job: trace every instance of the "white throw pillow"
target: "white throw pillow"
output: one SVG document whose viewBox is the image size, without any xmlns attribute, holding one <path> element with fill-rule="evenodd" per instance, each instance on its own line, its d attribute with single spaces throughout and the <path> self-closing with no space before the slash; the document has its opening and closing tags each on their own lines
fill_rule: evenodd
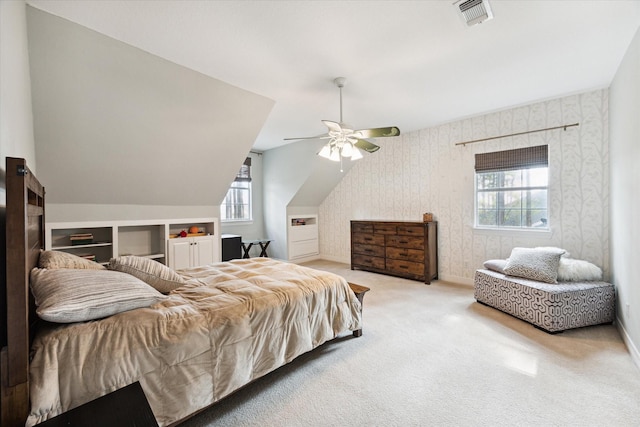
<svg viewBox="0 0 640 427">
<path fill-rule="evenodd" d="M 562 248 L 554 247 L 548 246 L 550 247 L 537 247 L 534 249 L 547 250 L 554 251 L 558 251 L 562 252 L 562 256 L 563 258 L 567 258 L 570 257 L 570 253 L 564 249 Z"/>
<path fill-rule="evenodd" d="M 557 276 L 560 259 L 565 250 L 554 248 L 514 248 L 512 251 L 504 269 L 505 274 L 548 283 L 557 283 Z"/>
<path fill-rule="evenodd" d="M 602 270 L 597 266 L 587 261 L 561 257 L 558 270 L 558 281 L 597 281 L 602 280 Z"/>
<path fill-rule="evenodd" d="M 44 269 L 34 268 L 31 272 L 31 286 L 37 307 L 36 312 L 43 320 L 59 323 L 68 323 L 85 321 L 102 318 L 121 312 L 149 306 L 162 300 L 166 297 L 142 281 L 130 275 L 116 271 L 81 269 Z"/>
<path fill-rule="evenodd" d="M 488 260 L 483 263 L 484 268 L 504 274 L 504 269 L 506 265 L 508 260 L 499 259 L 495 259 L 493 260 Z"/>
</svg>

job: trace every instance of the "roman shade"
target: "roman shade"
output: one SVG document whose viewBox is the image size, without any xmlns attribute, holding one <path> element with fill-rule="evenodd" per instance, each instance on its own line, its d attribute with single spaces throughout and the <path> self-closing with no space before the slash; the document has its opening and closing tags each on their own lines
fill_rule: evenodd
<svg viewBox="0 0 640 427">
<path fill-rule="evenodd" d="M 239 182 L 251 182 L 251 175 L 250 171 L 251 167 L 251 158 L 247 157 L 244 162 L 237 174 L 234 181 Z"/>
<path fill-rule="evenodd" d="M 548 145 L 542 145 L 540 146 L 528 147 L 524 148 L 485 153 L 480 153 L 475 155 L 475 172 L 486 172 L 525 169 L 548 166 Z"/>
</svg>

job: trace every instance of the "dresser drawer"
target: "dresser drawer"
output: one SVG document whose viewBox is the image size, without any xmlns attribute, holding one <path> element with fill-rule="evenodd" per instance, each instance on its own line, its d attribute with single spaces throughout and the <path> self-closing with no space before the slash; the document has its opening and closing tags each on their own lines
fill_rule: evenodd
<svg viewBox="0 0 640 427">
<path fill-rule="evenodd" d="M 395 236 L 386 236 L 386 245 L 392 247 L 397 247 L 415 249 L 424 250 L 424 237 L 406 236 Z"/>
<path fill-rule="evenodd" d="M 422 238 L 423 238 L 425 233 L 425 229 L 424 226 L 408 225 L 399 225 L 397 228 L 397 234 L 400 235 L 407 235 L 418 236 Z"/>
<path fill-rule="evenodd" d="M 410 275 L 424 277 L 424 264 L 420 263 L 412 262 L 408 261 L 387 259 L 386 266 L 386 270 L 390 272 L 402 275 Z"/>
<path fill-rule="evenodd" d="M 397 228 L 395 224 L 394 224 L 375 223 L 377 224 L 374 224 L 374 233 L 379 234 L 388 235 L 392 235 L 397 233 Z"/>
<path fill-rule="evenodd" d="M 352 266 L 362 267 L 366 267 L 378 269 L 385 269 L 385 258 L 358 254 L 352 254 Z"/>
<path fill-rule="evenodd" d="M 385 256 L 385 250 L 384 246 L 369 245 L 363 244 L 353 244 L 353 252 L 357 254 L 370 255 L 372 256 L 383 257 Z"/>
<path fill-rule="evenodd" d="M 393 247 L 386 247 L 386 257 L 393 259 L 410 261 L 420 263 L 424 263 L 425 257 L 424 250 Z"/>
<path fill-rule="evenodd" d="M 385 242 L 385 235 L 365 234 L 352 234 L 352 244 L 364 244 L 373 245 L 384 246 Z"/>
<path fill-rule="evenodd" d="M 373 233 L 373 224 L 369 223 L 364 223 L 352 222 L 352 226 L 351 229 L 352 233 L 369 233 L 369 234 Z"/>
</svg>

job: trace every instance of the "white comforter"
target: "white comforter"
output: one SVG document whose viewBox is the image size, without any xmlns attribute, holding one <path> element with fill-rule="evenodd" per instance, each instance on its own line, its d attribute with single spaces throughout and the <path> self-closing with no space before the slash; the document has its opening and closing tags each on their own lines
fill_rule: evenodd
<svg viewBox="0 0 640 427">
<path fill-rule="evenodd" d="M 361 307 L 345 280 L 334 274 L 266 258 L 255 258 L 215 264 L 179 271 L 189 283 L 173 291 L 167 300 L 150 308 L 133 310 L 96 321 L 66 325 L 54 325 L 39 332 L 33 344 L 33 359 L 30 367 L 31 413 L 27 421 L 30 426 L 136 381 L 140 381 L 159 424 L 167 425 L 217 401 L 242 386 L 344 332 L 361 328 Z"/>
</svg>

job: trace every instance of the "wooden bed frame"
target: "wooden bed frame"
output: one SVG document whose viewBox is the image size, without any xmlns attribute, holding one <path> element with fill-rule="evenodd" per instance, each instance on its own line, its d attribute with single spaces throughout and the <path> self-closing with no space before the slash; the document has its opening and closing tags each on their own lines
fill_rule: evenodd
<svg viewBox="0 0 640 427">
<path fill-rule="evenodd" d="M 34 302 L 29 286 L 29 276 L 31 269 L 37 265 L 39 254 L 44 247 L 45 229 L 44 188 L 28 168 L 25 159 L 6 157 L 6 279 L 0 291 L 6 296 L 6 319 L 2 319 L 6 326 L 7 341 L 0 354 L 0 372 L 1 382 L 0 407 L 1 411 L 0 424 L 5 427 L 24 426 L 29 410 L 29 351 L 37 319 Z"/>
</svg>

